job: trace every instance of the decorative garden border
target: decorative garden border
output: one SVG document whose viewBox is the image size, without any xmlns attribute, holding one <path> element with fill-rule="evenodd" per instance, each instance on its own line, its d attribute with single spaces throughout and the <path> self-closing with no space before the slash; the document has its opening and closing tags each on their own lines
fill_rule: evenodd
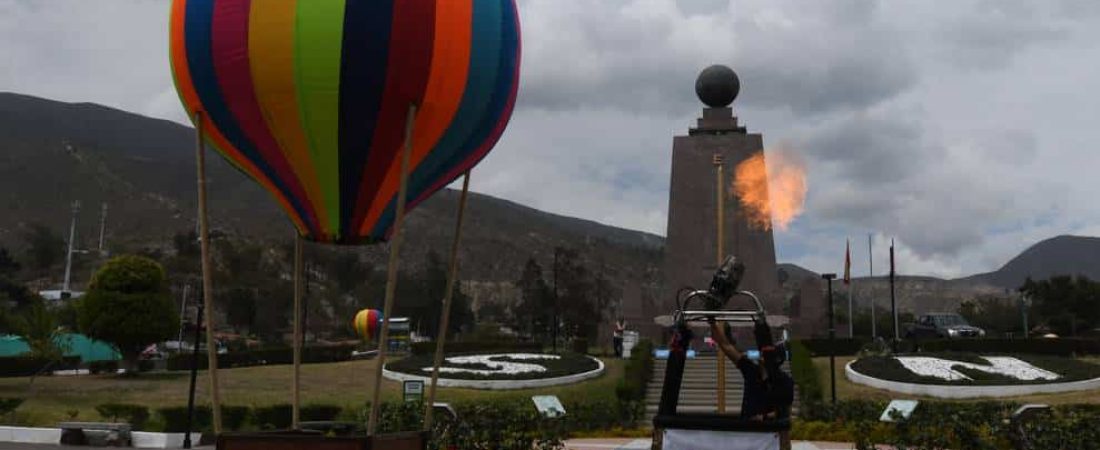
<svg viewBox="0 0 1100 450">
<path fill-rule="evenodd" d="M 938 398 L 956 399 L 984 397 L 1010 397 L 1046 393 L 1053 393 L 1100 389 L 1100 378 L 1070 382 L 1035 384 L 1001 385 L 974 385 L 970 386 L 950 385 L 918 384 L 886 380 L 872 377 L 854 370 L 851 365 L 856 361 L 852 361 L 845 365 L 845 373 L 848 380 L 854 383 L 905 394 L 928 396 Z"/>
<path fill-rule="evenodd" d="M 536 388 L 575 383 L 601 376 L 605 370 L 605 364 L 597 358 L 585 356 L 597 362 L 597 368 L 586 372 L 551 378 L 514 380 L 457 379 L 453 378 L 445 378 L 441 375 L 438 379 L 438 386 L 491 390 L 507 390 Z M 416 380 L 423 381 L 426 385 L 431 383 L 431 377 L 414 375 L 402 372 L 393 371 L 383 368 L 383 376 L 388 379 L 398 381 Z"/>
</svg>

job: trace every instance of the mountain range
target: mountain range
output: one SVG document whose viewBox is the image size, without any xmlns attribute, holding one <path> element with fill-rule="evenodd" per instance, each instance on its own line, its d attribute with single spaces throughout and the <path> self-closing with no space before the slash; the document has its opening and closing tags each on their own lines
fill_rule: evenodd
<svg viewBox="0 0 1100 450">
<path fill-rule="evenodd" d="M 102 205 L 107 204 L 106 242 L 115 253 L 153 247 L 170 248 L 172 235 L 194 229 L 196 204 L 194 131 L 186 126 L 90 103 L 65 103 L 12 93 L 0 94 L 0 244 L 19 248 L 21 231 L 36 223 L 45 224 L 59 233 L 68 228 L 72 201 L 80 201 L 76 244 L 85 249 L 97 245 Z M 528 258 L 535 258 L 545 268 L 550 267 L 555 246 L 576 248 L 585 262 L 617 284 L 642 286 L 638 294 L 650 299 L 659 292 L 663 237 L 544 212 L 501 199 L 471 192 L 462 244 L 461 275 L 469 288 L 490 297 L 502 297 Z M 997 270 L 948 281 L 929 277 L 900 277 L 913 291 L 908 302 L 917 305 L 928 303 L 924 298 L 954 298 L 977 293 L 1016 289 L 1026 277 L 1043 278 L 1059 274 L 1081 274 L 1100 280 L 1100 237 L 1059 236 L 1035 244 Z M 264 191 L 222 159 L 211 154 L 207 160 L 212 228 L 241 239 L 290 242 L 293 235 L 291 226 Z M 442 252 L 449 247 L 458 197 L 457 191 L 443 190 L 409 214 L 405 267 L 417 264 L 430 249 Z M 364 247 L 363 258 L 384 266 L 386 248 L 385 244 Z M 795 265 L 782 264 L 788 282 L 818 275 Z M 872 291 L 885 282 L 885 277 L 856 280 L 857 297 L 861 285 Z"/>
</svg>

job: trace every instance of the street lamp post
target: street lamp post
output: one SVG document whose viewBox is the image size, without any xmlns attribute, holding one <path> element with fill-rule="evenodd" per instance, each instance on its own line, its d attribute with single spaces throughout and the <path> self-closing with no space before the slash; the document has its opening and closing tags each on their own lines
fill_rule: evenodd
<svg viewBox="0 0 1100 450">
<path fill-rule="evenodd" d="M 183 444 L 183 448 L 188 449 L 192 448 L 191 437 L 191 432 L 193 424 L 195 390 L 197 374 L 198 348 L 199 349 L 202 326 L 202 320 L 204 312 L 204 303 L 199 301 L 196 315 L 194 332 L 195 334 L 191 358 L 190 377 L 188 400 L 187 419 Z M 208 352 L 213 350 L 207 349 Z"/>
<path fill-rule="evenodd" d="M 558 278 L 558 257 L 559 251 L 556 247 L 554 251 L 553 276 L 553 283 L 554 305 L 552 331 L 552 341 L 553 352 L 557 353 L 557 347 L 559 324 L 559 302 L 557 282 Z"/>
<path fill-rule="evenodd" d="M 829 337 L 829 343 L 830 379 L 832 403 L 836 405 L 835 360 L 835 336 L 834 313 L 834 302 L 832 288 L 832 280 L 836 277 L 835 273 L 822 274 L 822 278 L 827 281 L 829 312 L 828 310 L 829 329 L 828 327 Z"/>
</svg>

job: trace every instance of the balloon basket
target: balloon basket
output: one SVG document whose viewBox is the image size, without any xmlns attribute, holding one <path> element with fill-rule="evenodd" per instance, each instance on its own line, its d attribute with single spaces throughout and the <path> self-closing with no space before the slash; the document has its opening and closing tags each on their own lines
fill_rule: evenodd
<svg viewBox="0 0 1100 450">
<path fill-rule="evenodd" d="M 782 448 L 783 434 L 791 429 L 789 419 L 761 421 L 750 421 L 741 419 L 736 416 L 723 414 L 696 414 L 657 415 L 654 419 L 654 441 L 660 445 L 653 447 L 663 450 L 683 450 L 701 448 L 720 450 L 778 450 Z"/>
<path fill-rule="evenodd" d="M 279 431 L 248 433 L 225 433 L 217 437 L 216 450 L 427 450 L 428 435 L 424 432 L 415 432 L 384 434 L 373 436 L 343 436 L 339 437 L 327 436 L 318 432 L 286 430 Z"/>
</svg>

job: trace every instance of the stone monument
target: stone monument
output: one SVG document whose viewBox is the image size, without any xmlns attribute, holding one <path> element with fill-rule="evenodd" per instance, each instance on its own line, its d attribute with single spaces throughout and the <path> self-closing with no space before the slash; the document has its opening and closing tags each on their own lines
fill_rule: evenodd
<svg viewBox="0 0 1100 450">
<path fill-rule="evenodd" d="M 689 129 L 687 136 L 675 136 L 673 143 L 669 206 L 664 258 L 664 288 L 651 317 L 671 314 L 675 307 L 675 293 L 683 286 L 706 289 L 717 266 L 718 216 L 718 165 L 722 166 L 724 196 L 723 215 L 723 253 L 735 255 L 747 267 L 740 289 L 752 291 L 761 298 L 769 315 L 785 322 L 783 299 L 779 287 L 773 236 L 770 224 L 750 223 L 749 216 L 732 189 L 738 163 L 763 152 L 762 134 L 748 132 L 739 124 L 730 106 L 739 93 L 740 83 L 736 74 L 728 67 L 717 65 L 704 69 L 696 81 L 696 93 L 705 106 L 695 128 Z M 734 299 L 738 306 L 749 306 L 746 300 Z"/>
</svg>

